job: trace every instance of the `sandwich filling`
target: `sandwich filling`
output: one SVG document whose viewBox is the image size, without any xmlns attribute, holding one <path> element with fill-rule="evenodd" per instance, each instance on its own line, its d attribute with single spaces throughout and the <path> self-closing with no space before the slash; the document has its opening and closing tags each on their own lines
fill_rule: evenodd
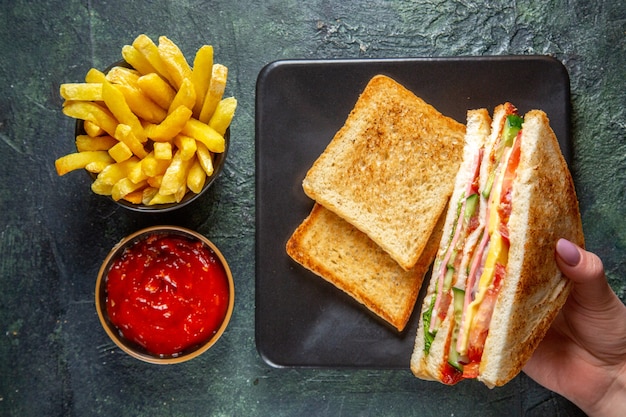
<svg viewBox="0 0 626 417">
<path fill-rule="evenodd" d="M 507 103 L 495 142 L 490 150 L 480 149 L 475 153 L 467 183 L 460 199 L 456 203 L 456 217 L 446 245 L 434 265 L 435 291 L 423 316 L 426 355 L 438 331 L 451 310 L 451 331 L 446 337 L 444 367 L 441 378 L 444 383 L 453 384 L 465 378 L 474 378 L 478 376 L 479 368 L 495 304 L 503 281 L 506 277 L 509 245 L 508 221 L 511 211 L 512 185 L 520 157 L 521 130 L 523 121 L 514 106 Z M 479 191 L 480 172 L 482 164 L 487 164 L 487 177 Z"/>
</svg>

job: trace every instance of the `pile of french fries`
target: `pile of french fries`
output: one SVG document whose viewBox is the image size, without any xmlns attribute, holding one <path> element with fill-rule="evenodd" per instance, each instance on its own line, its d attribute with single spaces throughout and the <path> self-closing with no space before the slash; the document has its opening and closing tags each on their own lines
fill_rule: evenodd
<svg viewBox="0 0 626 417">
<path fill-rule="evenodd" d="M 237 103 L 234 97 L 223 98 L 228 72 L 227 67 L 213 62 L 213 47 L 205 44 L 197 51 L 191 67 L 179 47 L 165 36 L 159 37 L 158 45 L 143 33 L 121 50 L 124 60 L 131 68 L 117 65 L 105 74 L 93 68 L 88 71 L 84 83 L 69 83 L 60 85 L 60 94 L 64 100 L 63 113 L 70 117 L 83 120 L 85 134 L 76 136 L 77 152 L 60 157 L 54 163 L 59 176 L 74 170 L 84 169 L 97 175 L 91 186 L 94 193 L 111 196 L 116 201 L 123 199 L 134 204 L 154 205 L 180 202 L 188 192 L 200 193 L 207 179 L 214 173 L 213 156 L 226 150 L 224 135 L 233 118 Z"/>
</svg>

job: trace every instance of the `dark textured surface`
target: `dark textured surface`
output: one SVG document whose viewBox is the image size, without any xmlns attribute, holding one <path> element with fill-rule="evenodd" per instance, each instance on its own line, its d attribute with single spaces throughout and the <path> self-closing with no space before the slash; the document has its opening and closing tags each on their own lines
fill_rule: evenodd
<svg viewBox="0 0 626 417">
<path fill-rule="evenodd" d="M 533 1 L 494 6 L 490 1 L 284 1 L 100 1 L 54 0 L 39 5 L 22 0 L 0 2 L 0 212 L 0 416 L 63 416 L 320 415 L 533 416 L 582 415 L 575 407 L 521 375 L 504 388 L 489 390 L 472 381 L 450 388 L 414 379 L 408 371 L 280 369 L 269 368 L 256 353 L 254 339 L 254 276 L 255 198 L 254 98 L 256 78 L 263 65 L 278 59 L 324 59 L 335 58 L 531 54 L 552 55 L 565 64 L 571 78 L 574 158 L 572 169 L 579 195 L 588 247 L 602 256 L 613 288 L 624 299 L 626 256 L 626 124 L 626 6 L 621 1 Z M 231 68 L 227 93 L 240 99 L 231 132 L 232 144 L 224 173 L 200 204 L 161 217 L 129 212 L 90 192 L 88 175 L 78 172 L 59 178 L 54 171 L 53 159 L 72 150 L 73 121 L 62 115 L 58 84 L 81 80 L 90 67 L 103 68 L 120 57 L 120 48 L 141 33 L 166 36 L 178 43 L 189 58 L 202 44 L 214 44 L 217 60 Z M 225 335 L 211 351 L 190 362 L 169 368 L 139 363 L 115 348 L 99 325 L 93 304 L 95 277 L 100 264 L 113 244 L 140 227 L 158 223 L 174 223 L 193 228 L 213 239 L 230 262 L 237 289 L 234 317 Z"/>
</svg>

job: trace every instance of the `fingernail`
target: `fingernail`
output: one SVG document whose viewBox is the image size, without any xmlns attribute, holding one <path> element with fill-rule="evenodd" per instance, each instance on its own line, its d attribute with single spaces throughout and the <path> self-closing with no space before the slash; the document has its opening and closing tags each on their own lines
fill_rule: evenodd
<svg viewBox="0 0 626 417">
<path fill-rule="evenodd" d="M 571 266 L 576 266 L 580 262 L 581 256 L 577 246 L 573 243 L 565 239 L 559 239 L 556 246 L 556 251 L 559 257 L 567 264 Z"/>
</svg>

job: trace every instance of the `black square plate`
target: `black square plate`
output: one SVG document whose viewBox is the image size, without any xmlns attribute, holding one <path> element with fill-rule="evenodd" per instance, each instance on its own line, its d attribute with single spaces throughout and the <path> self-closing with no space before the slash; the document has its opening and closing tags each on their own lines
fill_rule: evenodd
<svg viewBox="0 0 626 417">
<path fill-rule="evenodd" d="M 258 352 L 269 365 L 280 367 L 368 368 L 408 369 L 418 322 L 422 293 L 405 331 L 400 334 L 342 292 L 292 261 L 285 252 L 285 245 L 290 235 L 311 210 L 313 203 L 302 191 L 301 183 L 307 171 L 342 125 L 368 81 L 376 74 L 388 75 L 445 114 L 464 124 L 467 109 L 486 107 L 491 112 L 496 105 L 510 100 L 523 113 L 536 107 L 547 113 L 567 161 L 571 160 L 570 103 L 569 77 L 563 65 L 553 58 L 542 56 L 485 57 L 333 60 L 323 61 L 279 61 L 268 64 L 259 74 L 256 89 L 256 340 Z"/>
</svg>

